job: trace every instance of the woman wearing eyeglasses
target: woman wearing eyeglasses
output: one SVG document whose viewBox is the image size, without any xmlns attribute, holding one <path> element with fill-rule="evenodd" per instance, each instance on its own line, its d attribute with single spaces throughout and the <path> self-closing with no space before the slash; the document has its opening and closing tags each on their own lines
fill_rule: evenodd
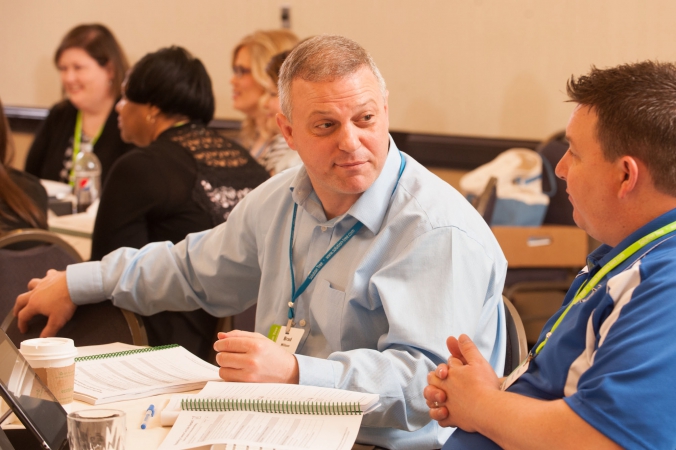
<svg viewBox="0 0 676 450">
<path fill-rule="evenodd" d="M 270 89 L 272 82 L 266 72 L 266 67 L 271 58 L 277 54 L 294 47 L 299 39 L 291 32 L 287 30 L 271 30 L 269 31 L 258 31 L 243 38 L 233 51 L 233 76 L 230 81 L 233 88 L 233 103 L 235 108 L 246 115 L 242 128 L 240 139 L 243 145 L 248 148 L 252 156 L 272 174 L 276 173 L 294 165 L 300 164 L 300 160 L 295 152 L 287 146 L 273 145 L 279 132 L 276 125 L 270 127 L 269 113 L 264 107 L 264 93 Z"/>
</svg>

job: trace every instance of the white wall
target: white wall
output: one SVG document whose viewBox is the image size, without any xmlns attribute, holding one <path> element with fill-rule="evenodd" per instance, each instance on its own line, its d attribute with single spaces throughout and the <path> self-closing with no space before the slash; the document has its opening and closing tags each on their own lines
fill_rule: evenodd
<svg viewBox="0 0 676 450">
<path fill-rule="evenodd" d="M 391 128 L 435 133 L 540 139 L 564 127 L 572 106 L 565 103 L 565 81 L 572 74 L 585 73 L 592 63 L 601 67 L 650 58 L 676 60 L 676 2 L 665 0 L 346 0 L 335 1 L 317 0 L 118 0 L 111 2 L 84 0 L 0 0 L 0 98 L 8 105 L 49 106 L 60 98 L 59 80 L 52 63 L 53 51 L 64 33 L 79 22 L 103 22 L 115 32 L 133 63 L 145 53 L 170 44 L 181 44 L 203 60 L 212 77 L 217 99 L 217 118 L 241 118 L 231 105 L 229 84 L 231 47 L 244 35 L 255 29 L 279 27 L 279 6 L 291 5 L 292 29 L 301 37 L 322 33 L 339 33 L 355 39 L 371 52 L 384 75 L 390 91 Z"/>
</svg>

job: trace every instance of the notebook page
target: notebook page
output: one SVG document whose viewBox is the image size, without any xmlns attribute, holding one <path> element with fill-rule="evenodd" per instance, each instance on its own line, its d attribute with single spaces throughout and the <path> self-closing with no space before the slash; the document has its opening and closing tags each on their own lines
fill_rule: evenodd
<svg viewBox="0 0 676 450">
<path fill-rule="evenodd" d="M 185 411 L 180 413 L 178 419 L 158 450 L 181 450 L 205 445 L 224 444 L 235 445 L 239 448 L 273 448 L 277 450 L 303 449 L 308 450 L 350 450 L 356 439 L 362 419 L 362 415 L 344 416 L 316 416 L 230 411 L 232 412 L 191 412 Z"/>
</svg>

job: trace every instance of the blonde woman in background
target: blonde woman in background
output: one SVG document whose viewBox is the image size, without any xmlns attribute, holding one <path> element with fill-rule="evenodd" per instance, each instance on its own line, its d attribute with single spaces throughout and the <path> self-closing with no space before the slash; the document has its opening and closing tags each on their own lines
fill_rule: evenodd
<svg viewBox="0 0 676 450">
<path fill-rule="evenodd" d="M 252 156 L 272 174 L 276 173 L 294 165 L 300 164 L 300 157 L 293 158 L 296 152 L 286 146 L 272 145 L 278 143 L 275 139 L 279 131 L 274 123 L 270 127 L 269 114 L 265 107 L 264 93 L 270 89 L 272 82 L 266 72 L 266 67 L 271 58 L 277 54 L 294 47 L 299 39 L 291 32 L 287 30 L 270 30 L 268 31 L 257 31 L 243 38 L 233 51 L 233 76 L 231 80 L 233 91 L 233 102 L 234 108 L 244 113 L 246 117 L 243 123 L 240 140 L 243 146 L 249 149 Z"/>
</svg>

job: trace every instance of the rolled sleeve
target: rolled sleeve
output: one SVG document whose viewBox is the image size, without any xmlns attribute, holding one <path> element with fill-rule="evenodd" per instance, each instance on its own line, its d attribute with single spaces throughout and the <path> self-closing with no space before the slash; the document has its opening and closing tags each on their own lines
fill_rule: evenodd
<svg viewBox="0 0 676 450">
<path fill-rule="evenodd" d="M 68 290 L 72 301 L 77 305 L 84 305 L 98 302 L 108 299 L 104 291 L 101 270 L 101 264 L 98 262 L 87 262 L 68 266 L 66 270 L 66 274 Z"/>
<path fill-rule="evenodd" d="M 296 354 L 296 358 L 299 366 L 299 384 L 302 385 L 316 386 L 332 388 L 337 388 L 335 378 L 336 368 L 335 366 L 341 366 L 341 363 L 335 361 Z M 339 372 L 342 368 L 338 367 Z"/>
</svg>

